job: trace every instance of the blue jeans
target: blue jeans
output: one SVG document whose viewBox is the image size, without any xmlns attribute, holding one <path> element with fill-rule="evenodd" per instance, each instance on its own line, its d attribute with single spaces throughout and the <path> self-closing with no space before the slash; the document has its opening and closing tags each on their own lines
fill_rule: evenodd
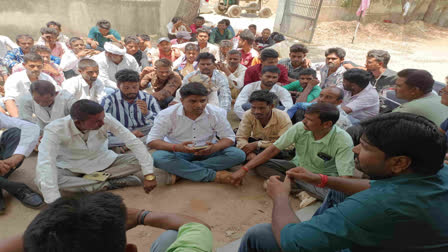
<svg viewBox="0 0 448 252">
<path fill-rule="evenodd" d="M 268 224 L 259 224 L 254 226 L 249 229 L 243 237 L 240 245 L 239 252 L 249 252 L 253 251 L 268 252 L 281 251 L 275 239 L 274 235 L 272 231 L 272 225 L 267 223 Z M 346 196 L 341 192 L 330 189 L 322 205 L 316 212 L 314 216 L 322 214 L 326 209 L 330 208 L 344 200 Z M 350 252 L 349 248 L 338 251 L 341 252 Z"/>
<path fill-rule="evenodd" d="M 206 156 L 196 156 L 190 153 L 174 152 L 160 150 L 156 151 L 152 154 L 155 167 L 156 167 L 183 178 L 199 182 L 210 182 L 215 180 L 216 175 L 216 171 L 226 170 L 245 161 L 245 153 L 241 150 L 235 147 L 229 147 L 225 149 Z"/>
<path fill-rule="evenodd" d="M 150 249 L 150 252 L 166 252 L 166 251 L 177 238 L 178 232 L 174 230 L 167 230 L 158 237 L 156 241 L 154 241 Z"/>
</svg>

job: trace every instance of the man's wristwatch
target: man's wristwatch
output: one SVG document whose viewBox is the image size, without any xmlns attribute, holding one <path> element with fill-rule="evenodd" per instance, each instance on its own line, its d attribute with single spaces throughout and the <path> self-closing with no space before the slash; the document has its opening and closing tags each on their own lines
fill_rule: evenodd
<svg viewBox="0 0 448 252">
<path fill-rule="evenodd" d="M 156 179 L 156 176 L 152 174 L 148 174 L 150 175 L 146 175 L 145 174 L 144 179 L 148 181 L 152 181 Z"/>
</svg>

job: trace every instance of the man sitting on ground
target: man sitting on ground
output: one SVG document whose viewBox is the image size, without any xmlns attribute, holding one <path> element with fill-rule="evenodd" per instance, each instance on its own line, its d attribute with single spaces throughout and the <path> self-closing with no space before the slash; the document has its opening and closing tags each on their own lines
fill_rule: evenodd
<svg viewBox="0 0 448 252">
<path fill-rule="evenodd" d="M 290 47 L 290 49 L 289 58 L 286 58 L 279 60 L 279 64 L 284 65 L 288 70 L 288 72 L 289 82 L 293 82 L 299 79 L 299 73 L 305 68 L 309 68 L 309 63 L 306 58 L 308 51 L 307 47 L 303 44 L 295 44 Z"/>
<path fill-rule="evenodd" d="M 106 42 L 118 42 L 122 39 L 121 38 L 120 34 L 115 30 L 111 28 L 111 24 L 109 21 L 105 20 L 101 20 L 97 22 L 96 26 L 91 28 L 89 32 L 87 40 L 87 45 L 88 43 L 89 47 L 100 51 L 104 51 L 104 46 Z"/>
<path fill-rule="evenodd" d="M 216 59 L 212 54 L 208 53 L 200 53 L 197 59 L 198 63 L 199 70 L 191 73 L 184 77 L 182 84 L 183 86 L 190 82 L 190 78 L 196 75 L 200 74 L 205 75 L 210 79 L 210 83 L 204 83 L 209 91 L 209 98 L 208 102 L 213 104 L 222 108 L 227 112 L 231 110 L 231 94 L 229 86 L 229 82 L 226 76 L 218 70 L 215 69 L 215 65 Z M 215 100 L 212 103 L 211 99 Z"/>
<path fill-rule="evenodd" d="M 233 42 L 230 40 L 222 40 L 219 44 L 219 56 L 220 62 L 222 62 L 226 63 L 227 57 L 227 53 L 231 50 L 233 49 Z"/>
<path fill-rule="evenodd" d="M 31 48 L 34 44 L 34 40 L 33 39 L 30 35 L 26 34 L 21 34 L 16 36 L 16 41 L 19 48 L 14 48 L 6 53 L 3 60 L 3 64 L 9 68 L 11 70 L 16 64 L 23 63 L 24 59 L 23 60 L 24 55 L 29 53 Z"/>
<path fill-rule="evenodd" d="M 61 43 L 68 44 L 69 42 L 69 37 L 62 33 L 62 25 L 58 22 L 54 21 L 50 21 L 46 23 L 46 27 L 51 28 L 55 28 L 58 33 L 56 41 Z"/>
<path fill-rule="evenodd" d="M 293 82 L 282 87 L 289 91 L 292 97 L 294 103 L 309 102 L 313 101 L 320 95 L 321 89 L 319 85 L 319 81 L 316 75 L 316 71 L 310 68 L 305 68 L 300 71 L 299 76 L 298 75 L 299 80 Z"/>
<path fill-rule="evenodd" d="M 238 43 L 238 47 L 242 54 L 241 63 L 241 64 L 247 68 L 251 67 L 252 63 L 255 58 L 259 57 L 259 55 L 258 51 L 253 48 L 253 46 L 255 39 L 255 35 L 249 30 L 247 29 L 240 33 Z"/>
<path fill-rule="evenodd" d="M 29 251 L 50 251 L 55 249 L 62 252 L 68 251 L 83 252 L 101 251 L 118 252 L 137 252 L 137 246 L 126 242 L 126 231 L 139 226 L 149 226 L 166 230 L 152 245 L 150 250 L 154 252 L 195 251 L 213 251 L 213 237 L 209 226 L 204 222 L 196 218 L 183 215 L 151 211 L 126 207 L 121 196 L 106 192 L 102 192 L 79 197 L 61 198 L 37 215 L 27 228 L 24 234 L 17 235 L 5 241 L 0 242 L 0 250 L 6 252 Z M 54 238 L 57 233 L 58 239 Z"/>
<path fill-rule="evenodd" d="M 266 28 L 262 30 L 261 36 L 256 38 L 255 41 L 256 46 L 257 44 L 258 50 L 262 50 L 267 47 L 272 46 L 274 43 L 273 39 L 269 36 L 271 35 L 271 30 L 268 28 Z"/>
<path fill-rule="evenodd" d="M 117 87 L 115 77 L 116 72 L 123 69 L 130 69 L 135 71 L 140 72 L 138 64 L 134 57 L 126 53 L 126 48 L 119 42 L 105 42 L 104 47 L 105 51 L 97 55 L 92 58 L 98 63 L 99 69 L 99 79 L 101 79 L 105 85 L 107 87 L 116 89 Z"/>
<path fill-rule="evenodd" d="M 441 219 L 439 214 L 448 211 L 448 188 L 447 167 L 442 165 L 446 150 L 446 140 L 434 124 L 420 116 L 403 113 L 389 113 L 362 122 L 364 133 L 359 144 L 352 150 L 356 155 L 356 168 L 368 175 L 372 179 L 348 179 L 314 174 L 301 167 L 294 168 L 288 171 L 284 182 L 277 177 L 271 177 L 268 182 L 267 191 L 273 202 L 272 224 L 262 224 L 250 228 L 243 238 L 239 250 L 240 252 L 253 251 L 406 251 L 447 251 L 448 227 L 445 219 Z M 289 189 L 290 179 L 339 191 L 350 197 L 344 199 L 328 198 L 329 208 L 323 211 L 319 210 L 311 220 L 301 223 L 289 205 Z"/>
<path fill-rule="evenodd" d="M 155 166 L 175 176 L 169 176 L 165 183 L 174 184 L 177 176 L 194 181 L 226 183 L 230 183 L 231 173 L 225 170 L 241 163 L 245 160 L 244 152 L 233 146 L 235 139 L 235 135 L 227 119 L 225 110 L 207 103 L 208 90 L 202 84 L 193 82 L 186 85 L 180 89 L 181 103 L 172 106 L 160 112 L 156 119 L 155 123 L 148 136 L 147 141 L 150 148 L 158 150 L 152 154 L 155 162 Z"/>
<path fill-rule="evenodd" d="M 324 174 L 328 176 L 353 176 L 354 162 L 354 156 L 352 150 L 353 146 L 353 142 L 349 134 L 334 124 L 339 118 L 339 112 L 335 105 L 324 103 L 317 103 L 312 105 L 306 110 L 305 119 L 301 122 L 294 125 L 269 147 L 255 157 L 240 169 L 232 175 L 232 182 L 235 186 L 241 184 L 242 180 L 248 171 L 255 168 L 256 173 L 264 178 L 268 179 L 272 176 L 278 176 L 282 181 L 285 177 L 285 172 L 296 167 L 303 167 L 309 171 L 318 174 Z M 318 187 L 298 181 L 292 185 L 311 193 L 322 201 L 328 193 L 327 189 Z M 293 144 L 295 145 L 296 155 L 291 161 L 285 160 L 271 159 L 283 150 Z"/>
<path fill-rule="evenodd" d="M 274 104 L 277 99 L 276 95 L 266 90 L 257 90 L 252 93 L 249 98 L 251 109 L 245 112 L 236 134 L 237 144 L 236 146 L 245 152 L 247 160 L 251 160 L 259 153 L 271 145 L 284 133 L 292 126 L 289 116 L 283 111 L 274 108 Z M 283 151 L 277 158 L 281 159 L 286 158 L 292 158 L 287 151 Z"/>
<path fill-rule="evenodd" d="M 174 98 L 176 92 L 181 85 L 182 84 L 182 80 L 178 73 L 171 70 L 172 63 L 167 59 L 160 59 L 155 62 L 154 67 L 148 67 L 142 71 L 140 85 L 140 89 L 145 89 L 145 91 L 154 97 L 157 101 L 161 109 L 165 109 L 168 105 Z"/>
<path fill-rule="evenodd" d="M 204 53 L 207 52 L 212 54 L 216 57 L 215 58 L 219 60 L 219 47 L 215 45 L 208 42 L 209 38 L 209 34 L 208 30 L 201 28 L 197 30 L 197 42 L 193 42 L 198 45 L 200 49 L 200 53 Z M 185 44 L 175 45 L 175 46 L 182 49 L 183 50 L 187 43 L 183 43 Z"/>
<path fill-rule="evenodd" d="M 251 94 L 256 90 L 268 90 L 276 95 L 279 99 L 280 103 L 277 108 L 281 109 L 286 111 L 293 106 L 292 99 L 290 93 L 284 88 L 277 84 L 279 77 L 280 73 L 280 69 L 275 66 L 265 66 L 261 73 L 261 80 L 250 84 L 243 87 L 235 102 L 234 107 L 234 111 L 237 116 L 241 119 L 243 118 L 244 112 L 248 110 L 251 106 L 248 101 Z"/>
<path fill-rule="evenodd" d="M 23 95 L 19 100 L 19 117 L 24 120 L 37 123 L 41 130 L 43 130 L 45 126 L 55 120 L 69 115 L 71 106 L 76 102 L 75 98 L 68 92 L 66 90 L 56 91 L 55 86 L 50 82 L 43 80 L 37 80 L 32 83 L 29 89 L 29 94 Z"/>
<path fill-rule="evenodd" d="M 196 60 L 200 50 L 198 45 L 193 43 L 188 43 L 185 47 L 185 54 L 177 59 L 173 64 L 173 70 L 179 73 L 183 76 L 185 76 L 194 71 L 198 69 L 197 62 Z"/>
<path fill-rule="evenodd" d="M 72 37 L 69 41 L 68 45 L 69 45 L 68 49 L 61 58 L 61 62 L 60 67 L 64 72 L 64 74 L 67 79 L 80 74 L 77 67 L 80 60 L 85 58 L 89 58 L 101 52 L 93 49 L 86 49 L 86 45 L 82 39 L 78 37 Z"/>
<path fill-rule="evenodd" d="M 39 152 L 36 169 L 36 183 L 43 194 L 46 203 L 51 203 L 60 197 L 59 189 L 75 192 L 89 192 L 141 185 L 140 178 L 131 175 L 141 170 L 145 178 L 144 187 L 145 192 L 149 193 L 157 184 L 153 171 L 153 160 L 142 142 L 120 123 L 109 114 L 105 114 L 102 105 L 86 99 L 75 102 L 71 108 L 69 116 L 56 120 L 45 127 L 43 137 L 39 146 Z M 108 149 L 107 133 L 110 132 L 121 139 L 134 154 L 125 154 L 119 155 Z M 93 180 L 99 173 L 101 181 Z M 90 179 L 82 177 L 88 174 Z"/>
<path fill-rule="evenodd" d="M 230 30 L 226 29 L 226 23 L 224 20 L 220 20 L 217 25 L 217 29 L 212 29 L 211 33 L 210 34 L 209 42 L 213 44 L 218 44 L 223 40 L 229 40 L 233 38 L 232 34 L 231 34 Z"/>
<path fill-rule="evenodd" d="M 43 204 L 43 201 L 40 195 L 33 191 L 25 184 L 17 182 L 9 181 L 8 178 L 15 170 L 19 168 L 25 158 L 31 154 L 38 141 L 39 135 L 39 128 L 37 125 L 14 118 L 8 116 L 0 112 L 0 128 L 6 129 L 2 134 L 0 140 L 0 214 L 4 213 L 6 206 L 3 197 L 2 189 L 6 190 L 9 194 L 13 196 L 23 203 L 26 207 L 37 208 Z"/>
<path fill-rule="evenodd" d="M 80 75 L 69 79 L 64 82 L 62 86 L 63 89 L 66 90 L 74 96 L 75 100 L 88 99 L 100 103 L 105 96 L 106 96 L 104 83 L 98 78 L 99 73 L 99 69 L 98 65 L 95 60 L 89 59 L 83 59 L 79 61 L 77 68 L 80 73 Z"/>
<path fill-rule="evenodd" d="M 153 48 L 152 47 L 151 43 L 151 39 L 149 35 L 145 34 L 138 34 L 137 36 L 139 39 L 140 40 L 139 45 L 140 50 L 146 54 L 148 58 L 148 63 L 149 61 L 150 66 L 152 66 L 152 54 L 154 54 L 157 49 Z"/>
<path fill-rule="evenodd" d="M 18 109 L 16 103 L 16 101 L 20 96 L 28 93 L 31 83 L 38 80 L 45 80 L 50 82 L 59 90 L 60 88 L 54 80 L 48 75 L 42 72 L 43 64 L 43 60 L 41 56 L 34 53 L 27 54 L 23 57 L 24 61 L 24 66 L 26 70 L 12 74 L 6 81 L 4 86 L 5 90 L 5 96 L 4 101 L 6 109 L 11 117 L 18 117 Z"/>
<path fill-rule="evenodd" d="M 364 70 L 358 69 L 351 69 L 344 72 L 343 76 L 344 98 L 343 102 L 341 105 L 342 109 L 348 114 L 351 121 L 355 124 L 364 119 L 375 116 L 379 113 L 379 96 L 377 92 L 370 83 L 371 77 L 370 73 Z"/>
<path fill-rule="evenodd" d="M 127 36 L 124 41 L 127 53 L 128 54 L 133 56 L 136 60 L 141 71 L 144 68 L 149 66 L 147 55 L 139 49 L 139 45 L 140 41 L 138 37 L 136 36 Z"/>
<path fill-rule="evenodd" d="M 41 38 L 37 43 L 38 45 L 42 45 L 48 47 L 51 51 L 51 55 L 55 56 L 56 57 L 61 58 L 67 49 L 66 43 L 62 43 L 57 41 L 57 37 L 59 33 L 56 29 L 52 28 L 44 27 L 40 30 L 41 34 Z"/>
<path fill-rule="evenodd" d="M 217 69 L 225 73 L 228 79 L 229 79 L 232 99 L 236 99 L 244 85 L 244 80 L 245 72 L 247 68 L 240 63 L 241 59 L 241 52 L 237 50 L 230 50 L 227 54 L 226 63 L 220 62 L 217 63 Z"/>
<path fill-rule="evenodd" d="M 277 51 L 272 49 L 268 48 L 262 51 L 260 55 L 261 63 L 250 67 L 249 66 L 245 74 L 244 83 L 246 85 L 250 83 L 256 82 L 260 80 L 262 69 L 267 66 L 277 66 L 278 69 L 280 69 L 279 79 L 278 81 L 281 85 L 285 85 L 289 83 L 288 78 L 288 71 L 285 66 L 278 64 L 278 59 L 279 55 Z"/>
<path fill-rule="evenodd" d="M 160 59 L 167 59 L 171 61 L 172 62 L 176 61 L 179 57 L 183 56 L 184 54 L 182 51 L 177 48 L 173 47 L 168 37 L 163 37 L 158 40 L 157 48 L 158 48 L 152 56 L 152 64 L 154 65 L 157 60 Z"/>
<path fill-rule="evenodd" d="M 35 53 L 41 56 L 44 62 L 42 70 L 42 72 L 50 76 L 56 81 L 58 85 L 61 85 L 65 80 L 63 72 L 58 65 L 51 61 L 51 51 L 47 46 L 43 45 L 36 45 L 31 48 L 30 53 Z M 15 65 L 12 70 L 13 73 L 17 72 L 24 71 L 26 70 L 22 63 Z"/>
<path fill-rule="evenodd" d="M 140 138 L 145 137 L 149 132 L 154 123 L 154 119 L 160 111 L 160 108 L 155 98 L 148 94 L 142 91 L 139 91 L 139 74 L 132 70 L 124 69 L 117 72 L 116 75 L 117 85 L 119 89 L 119 92 L 115 92 L 104 98 L 101 104 L 104 108 L 105 112 L 110 114 L 137 137 Z M 109 147 L 113 147 L 124 146 L 123 141 L 114 136 L 109 136 Z"/>
<path fill-rule="evenodd" d="M 200 16 L 198 16 L 194 18 L 193 22 L 190 26 L 192 36 L 196 39 L 199 34 L 199 30 L 204 28 L 202 28 L 205 23 L 205 21 L 204 17 Z"/>
<path fill-rule="evenodd" d="M 336 86 L 332 86 L 325 88 L 321 91 L 317 100 L 318 103 L 329 103 L 334 105 L 338 107 L 339 113 L 339 118 L 336 125 L 342 129 L 346 130 L 353 125 L 352 124 L 348 116 L 345 112 L 340 106 L 343 101 L 344 95 L 344 91 Z M 306 109 L 314 103 L 297 103 L 292 107 L 287 112 L 293 123 L 294 124 L 303 120 L 305 113 Z"/>
<path fill-rule="evenodd" d="M 403 112 L 415 114 L 422 116 L 432 121 L 437 125 L 441 125 L 444 120 L 448 118 L 448 111 L 445 106 L 441 102 L 441 97 L 433 93 L 432 90 L 434 84 L 434 80 L 431 74 L 425 70 L 411 69 L 405 69 L 397 73 L 398 79 L 396 80 L 395 89 L 397 98 L 406 100 L 407 102 L 394 109 L 392 112 Z"/>
<path fill-rule="evenodd" d="M 189 32 L 185 31 L 180 31 L 176 33 L 176 37 L 175 39 L 171 39 L 171 41 L 170 41 L 172 45 L 181 44 L 190 42 L 192 37 L 191 36 Z"/>
<path fill-rule="evenodd" d="M 312 68 L 320 72 L 321 76 L 320 82 L 321 82 L 320 86 L 323 88 L 330 86 L 336 86 L 342 89 L 343 87 L 343 74 L 346 70 L 342 64 L 346 55 L 345 49 L 338 48 L 330 48 L 325 51 L 326 62 L 322 63 L 316 63 L 312 64 Z"/>
</svg>

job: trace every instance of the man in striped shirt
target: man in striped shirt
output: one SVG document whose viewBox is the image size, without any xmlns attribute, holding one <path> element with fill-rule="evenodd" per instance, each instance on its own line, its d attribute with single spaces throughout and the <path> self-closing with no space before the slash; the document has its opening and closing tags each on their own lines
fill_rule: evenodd
<svg viewBox="0 0 448 252">
<path fill-rule="evenodd" d="M 119 121 L 137 137 L 143 139 L 149 132 L 153 125 L 154 119 L 160 109 L 156 99 L 152 96 L 139 90 L 139 81 L 140 81 L 138 72 L 128 69 L 124 69 L 117 72 L 115 76 L 119 90 L 118 90 L 104 98 L 101 104 L 103 106 L 106 113 L 110 113 L 113 117 Z M 114 136 L 109 136 L 109 147 L 115 147 L 124 146 L 124 144 Z"/>
</svg>

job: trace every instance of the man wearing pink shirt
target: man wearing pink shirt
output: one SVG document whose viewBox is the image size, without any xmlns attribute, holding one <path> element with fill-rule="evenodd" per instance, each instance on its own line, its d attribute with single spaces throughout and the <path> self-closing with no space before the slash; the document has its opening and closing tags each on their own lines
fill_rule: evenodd
<svg viewBox="0 0 448 252">
<path fill-rule="evenodd" d="M 51 55 L 61 58 L 64 53 L 67 49 L 67 46 L 63 43 L 57 41 L 57 37 L 60 33 L 55 29 L 54 28 L 43 27 L 40 31 L 42 35 L 41 38 L 43 39 L 39 39 L 38 44 L 44 45 L 50 48 L 51 50 Z"/>
</svg>

